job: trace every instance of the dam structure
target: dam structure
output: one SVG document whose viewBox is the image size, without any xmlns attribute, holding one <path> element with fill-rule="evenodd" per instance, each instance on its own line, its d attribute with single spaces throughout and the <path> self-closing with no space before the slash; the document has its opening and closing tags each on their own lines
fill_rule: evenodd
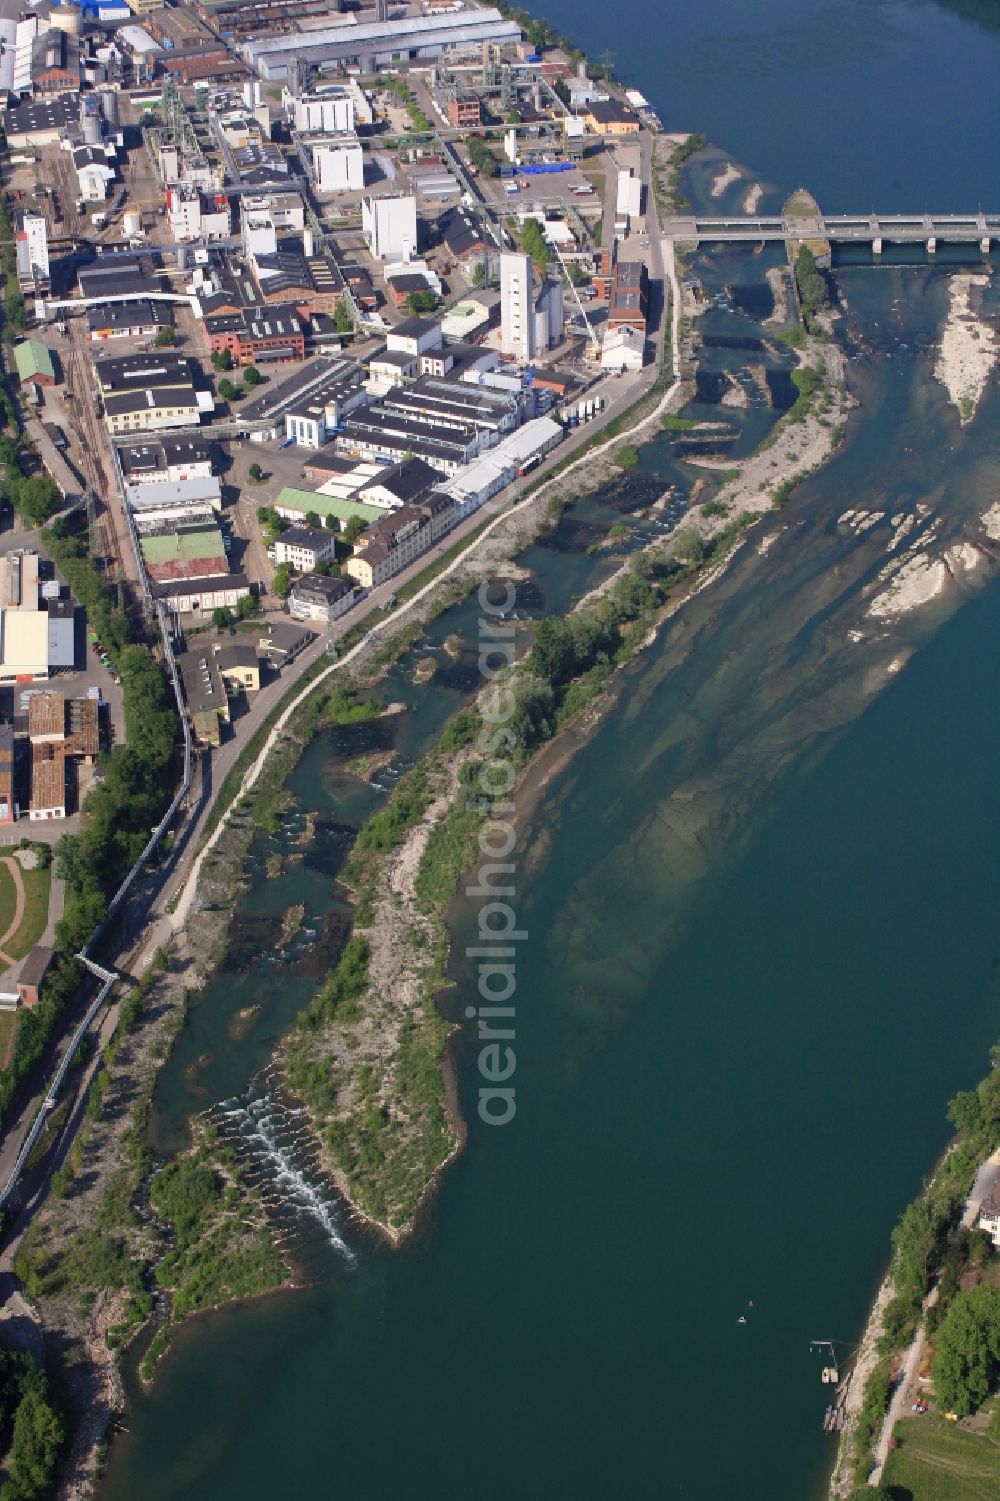
<svg viewBox="0 0 1000 1501">
<path fill-rule="evenodd" d="M 977 244 L 983 255 L 989 254 L 992 243 L 1000 241 L 1000 214 L 902 214 L 828 215 L 818 212 L 805 216 L 785 212 L 779 215 L 710 217 L 694 216 L 667 216 L 660 221 L 661 234 L 676 241 L 697 244 L 712 243 L 758 243 L 772 241 L 826 245 L 869 244 L 877 257 L 887 244 L 922 244 L 932 256 L 940 244 Z"/>
</svg>

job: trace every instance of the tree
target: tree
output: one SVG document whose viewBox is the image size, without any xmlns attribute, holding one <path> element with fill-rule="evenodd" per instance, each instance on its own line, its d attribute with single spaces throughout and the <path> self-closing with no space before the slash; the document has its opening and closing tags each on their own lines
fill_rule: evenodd
<svg viewBox="0 0 1000 1501">
<path fill-rule="evenodd" d="M 499 174 L 500 168 L 496 157 L 483 139 L 474 136 L 468 143 L 467 149 L 470 160 L 481 175 L 487 178 L 496 178 Z"/>
<path fill-rule="evenodd" d="M 155 343 L 156 347 L 171 347 L 175 342 L 176 335 L 173 325 L 165 325 L 158 330 L 155 339 Z"/>
<path fill-rule="evenodd" d="M 232 369 L 233 365 L 232 355 L 228 349 L 215 350 L 210 357 L 211 364 L 216 371 L 227 371 Z"/>
<path fill-rule="evenodd" d="M 337 332 L 344 336 L 352 334 L 354 330 L 354 324 L 349 310 L 344 300 L 337 303 L 334 315 L 334 322 Z"/>
<path fill-rule="evenodd" d="M 289 563 L 283 563 L 278 565 L 275 570 L 272 582 L 272 591 L 280 598 L 286 598 L 290 592 L 292 583 Z"/>
<path fill-rule="evenodd" d="M 258 462 L 254 462 L 249 467 L 248 475 L 251 481 L 256 484 L 261 483 L 264 477 L 262 468 Z"/>
<path fill-rule="evenodd" d="M 700 563 L 704 558 L 706 549 L 705 542 L 698 532 L 689 527 L 684 529 L 676 534 L 674 547 L 675 553 L 682 563 L 692 565 Z"/>
<path fill-rule="evenodd" d="M 521 234 L 521 242 L 523 250 L 529 255 L 534 263 L 540 270 L 544 270 L 550 261 L 550 251 L 544 237 L 542 227 L 538 220 L 532 217 L 527 217 L 524 223 Z"/>
<path fill-rule="evenodd" d="M 49 1494 L 56 1463 L 64 1436 L 63 1426 L 58 1414 L 47 1399 L 47 1385 L 42 1377 L 29 1378 L 22 1382 L 22 1396 L 17 1408 L 8 1463 L 9 1482 L 17 1501 L 31 1501 Z"/>
<path fill-rule="evenodd" d="M 932 1373 L 936 1395 L 941 1409 L 963 1416 L 979 1408 L 997 1385 L 1000 1378 L 1000 1289 L 984 1283 L 955 1297 L 939 1328 Z"/>
<path fill-rule="evenodd" d="M 233 618 L 232 611 L 226 606 L 214 608 L 212 615 L 212 620 L 215 627 L 221 630 L 229 628 L 233 622 Z"/>
<path fill-rule="evenodd" d="M 953 1098 L 948 1107 L 948 1116 L 957 1131 L 966 1135 L 978 1133 L 982 1126 L 982 1107 L 979 1094 L 975 1091 L 962 1091 Z"/>
<path fill-rule="evenodd" d="M 219 381 L 218 388 L 219 395 L 225 400 L 231 402 L 239 399 L 244 393 L 242 385 L 238 387 L 226 377 Z"/>
<path fill-rule="evenodd" d="M 353 547 L 364 530 L 366 524 L 360 516 L 356 515 L 349 517 L 344 527 L 344 539 L 347 544 Z"/>
<path fill-rule="evenodd" d="M 555 617 L 543 619 L 537 630 L 529 661 L 530 669 L 549 684 L 557 686 L 568 679 L 574 672 L 575 655 L 571 630 L 566 620 Z"/>
<path fill-rule="evenodd" d="M 62 507 L 62 497 L 55 483 L 46 475 L 39 475 L 26 479 L 20 478 L 12 485 L 12 476 L 8 476 L 8 493 L 15 508 L 24 521 L 32 526 L 41 526 Z"/>
<path fill-rule="evenodd" d="M 251 594 L 246 594 L 239 598 L 237 604 L 237 615 L 240 620 L 248 619 L 257 613 L 259 607 L 258 602 L 255 596 Z"/>
<path fill-rule="evenodd" d="M 828 306 L 830 301 L 826 282 L 818 267 L 814 256 L 806 245 L 802 245 L 797 254 L 794 267 L 805 324 L 810 329 L 816 313 Z"/>
<path fill-rule="evenodd" d="M 640 459 L 639 450 L 633 445 L 627 445 L 617 451 L 615 455 L 615 463 L 624 470 L 630 470 L 638 466 Z"/>
<path fill-rule="evenodd" d="M 471 282 L 474 287 L 481 287 L 485 284 L 486 278 L 486 268 L 483 261 L 478 261 L 475 265 L 472 274 Z"/>
<path fill-rule="evenodd" d="M 319 528 L 321 525 L 321 520 L 318 514 L 315 510 L 308 510 L 305 515 L 305 521 L 306 525 L 312 528 Z"/>
<path fill-rule="evenodd" d="M 412 292 L 407 298 L 407 308 L 411 315 L 417 315 L 433 311 L 438 307 L 439 299 L 431 289 Z"/>
<path fill-rule="evenodd" d="M 573 286 L 578 287 L 588 283 L 590 279 L 578 261 L 569 261 L 566 268 L 569 279 Z"/>
<path fill-rule="evenodd" d="M 338 530 L 338 521 L 333 512 L 329 512 L 326 517 L 325 521 L 325 525 L 328 530 L 335 532 Z"/>
<path fill-rule="evenodd" d="M 255 387 L 261 383 L 263 378 L 259 370 L 252 363 L 243 368 L 243 380 L 247 387 L 251 388 Z"/>
</svg>

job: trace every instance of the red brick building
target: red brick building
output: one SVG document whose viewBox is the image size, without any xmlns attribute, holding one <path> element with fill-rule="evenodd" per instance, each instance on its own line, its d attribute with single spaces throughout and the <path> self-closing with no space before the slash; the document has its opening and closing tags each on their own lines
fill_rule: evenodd
<svg viewBox="0 0 1000 1501">
<path fill-rule="evenodd" d="M 607 327 L 629 326 L 645 332 L 647 328 L 648 312 L 648 278 L 645 265 L 637 261 L 617 262 L 612 272 Z"/>
<path fill-rule="evenodd" d="M 228 351 L 237 365 L 274 363 L 305 359 L 305 340 L 302 321 L 295 306 L 283 305 L 257 309 L 246 309 L 230 315 L 208 318 L 205 325 L 212 353 Z"/>
</svg>

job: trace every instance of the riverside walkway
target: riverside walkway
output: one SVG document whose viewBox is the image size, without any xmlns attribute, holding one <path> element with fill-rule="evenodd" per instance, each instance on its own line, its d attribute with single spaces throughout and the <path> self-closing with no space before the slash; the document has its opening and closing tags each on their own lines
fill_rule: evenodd
<svg viewBox="0 0 1000 1501">
<path fill-rule="evenodd" d="M 772 241 L 825 241 L 831 244 L 854 243 L 871 244 L 875 254 L 880 254 L 884 243 L 923 244 L 931 254 L 939 243 L 978 243 L 982 252 L 988 254 L 992 241 L 1000 241 L 1000 215 L 980 212 L 963 215 L 914 214 L 910 215 L 828 215 L 820 213 L 813 216 L 788 215 L 729 217 L 677 216 L 661 219 L 661 233 L 676 241 L 697 243 L 714 242 L 734 243 Z"/>
</svg>

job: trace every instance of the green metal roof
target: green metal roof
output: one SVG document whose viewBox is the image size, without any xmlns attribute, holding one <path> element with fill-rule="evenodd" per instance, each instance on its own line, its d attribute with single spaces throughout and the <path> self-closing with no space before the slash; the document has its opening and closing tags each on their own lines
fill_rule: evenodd
<svg viewBox="0 0 1000 1501">
<path fill-rule="evenodd" d="M 177 561 L 190 561 L 199 559 L 223 557 L 225 552 L 222 534 L 217 527 L 208 525 L 179 532 L 141 538 L 143 555 L 147 564 L 153 565 Z"/>
<path fill-rule="evenodd" d="M 43 376 L 55 381 L 55 372 L 50 352 L 45 344 L 36 340 L 26 339 L 14 348 L 14 358 L 18 377 L 22 382 L 36 376 Z"/>
<path fill-rule="evenodd" d="M 286 509 L 300 512 L 303 516 L 311 510 L 323 519 L 332 514 L 342 523 L 357 515 L 368 524 L 386 514 L 384 508 L 349 499 L 342 499 L 324 494 L 287 487 L 280 491 L 274 503 L 276 509 Z"/>
</svg>

